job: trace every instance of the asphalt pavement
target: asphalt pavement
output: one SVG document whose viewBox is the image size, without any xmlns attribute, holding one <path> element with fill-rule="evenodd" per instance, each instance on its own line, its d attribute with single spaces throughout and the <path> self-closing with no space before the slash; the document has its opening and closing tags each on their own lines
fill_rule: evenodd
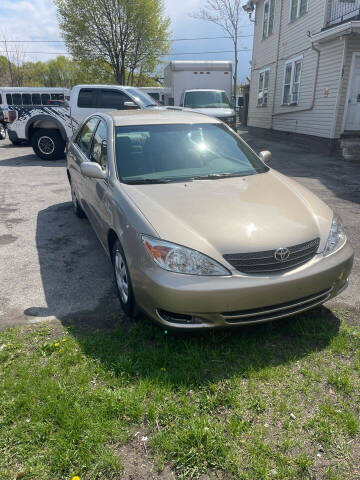
<svg viewBox="0 0 360 480">
<path fill-rule="evenodd" d="M 64 160 L 50 162 L 41 160 L 34 155 L 31 147 L 25 146 L 14 147 L 6 140 L 0 142 L 0 328 L 13 325 L 37 323 L 46 320 L 77 321 L 100 324 L 111 322 L 122 315 L 113 284 L 111 265 L 87 220 L 79 219 L 73 215 Z M 273 167 L 303 184 L 325 201 L 342 217 L 349 237 L 356 253 L 354 268 L 349 287 L 338 297 L 327 304 L 329 308 L 343 308 L 353 312 L 360 311 L 360 164 L 342 161 L 331 155 L 322 153 L 305 143 L 291 141 L 291 136 L 254 135 L 244 132 L 244 136 L 256 150 L 269 149 L 273 154 Z"/>
</svg>

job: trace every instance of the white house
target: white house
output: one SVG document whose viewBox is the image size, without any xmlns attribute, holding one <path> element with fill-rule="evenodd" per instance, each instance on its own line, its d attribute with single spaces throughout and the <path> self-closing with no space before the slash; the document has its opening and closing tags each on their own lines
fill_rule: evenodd
<svg viewBox="0 0 360 480">
<path fill-rule="evenodd" d="M 322 137 L 335 143 L 345 136 L 357 137 L 360 133 L 360 0 L 249 0 L 244 8 L 250 13 L 255 12 L 255 22 L 253 54 L 251 65 L 251 81 L 248 126 L 278 130 Z M 343 153 L 349 153 L 349 149 Z"/>
</svg>

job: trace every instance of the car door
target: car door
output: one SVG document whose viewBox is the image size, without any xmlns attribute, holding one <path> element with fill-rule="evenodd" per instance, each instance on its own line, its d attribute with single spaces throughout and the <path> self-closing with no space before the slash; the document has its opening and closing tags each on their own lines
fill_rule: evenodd
<svg viewBox="0 0 360 480">
<path fill-rule="evenodd" d="M 90 151 L 89 159 L 92 162 L 98 163 L 106 173 L 106 179 L 87 178 L 87 190 L 89 197 L 89 207 L 91 210 L 94 228 L 101 242 L 105 245 L 111 216 L 109 197 L 110 184 L 108 178 L 108 151 L 107 147 L 109 140 L 109 136 L 108 127 L 105 120 L 101 119 L 94 134 Z"/>
<path fill-rule="evenodd" d="M 90 150 L 94 133 L 100 120 L 99 117 L 95 116 L 90 118 L 80 129 L 73 142 L 70 143 L 68 151 L 69 165 L 69 172 L 71 179 L 72 185 L 75 191 L 77 199 L 86 214 L 90 217 L 91 213 L 89 206 L 89 195 L 87 178 L 82 175 L 80 168 L 82 162 L 89 161 Z"/>
<path fill-rule="evenodd" d="M 96 112 L 97 108 L 96 101 L 97 103 L 97 96 L 98 88 L 93 88 L 87 87 L 85 88 L 81 88 L 78 93 L 77 102 L 75 100 L 72 110 L 72 115 L 76 121 L 80 123 L 88 116 Z"/>
</svg>

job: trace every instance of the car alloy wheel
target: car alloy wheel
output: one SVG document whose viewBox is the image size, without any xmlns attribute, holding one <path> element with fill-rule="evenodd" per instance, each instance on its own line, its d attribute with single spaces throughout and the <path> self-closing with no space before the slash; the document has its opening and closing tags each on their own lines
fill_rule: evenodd
<svg viewBox="0 0 360 480">
<path fill-rule="evenodd" d="M 129 299 L 129 284 L 127 271 L 125 262 L 121 252 L 117 249 L 115 252 L 115 272 L 116 280 L 118 288 L 122 302 L 126 305 Z"/>
<path fill-rule="evenodd" d="M 51 138 L 47 136 L 41 136 L 38 141 L 38 147 L 41 153 L 45 155 L 51 155 L 54 153 L 55 149 L 55 144 L 52 138 Z"/>
</svg>

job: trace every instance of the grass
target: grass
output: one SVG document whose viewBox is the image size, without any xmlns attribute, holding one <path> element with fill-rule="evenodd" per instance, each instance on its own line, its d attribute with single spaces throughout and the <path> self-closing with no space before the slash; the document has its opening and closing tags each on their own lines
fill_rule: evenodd
<svg viewBox="0 0 360 480">
<path fill-rule="evenodd" d="M 337 317 L 324 308 L 281 322 L 237 330 L 187 334 L 167 333 L 145 321 L 138 321 L 129 328 L 120 323 L 112 329 L 97 330 L 73 326 L 69 328 L 49 324 L 38 327 L 10 329 L 0 333 L 0 479 L 63 480 L 78 476 L 83 480 L 120 479 L 130 456 L 142 458 L 148 452 L 155 473 L 166 465 L 172 468 L 179 479 L 203 478 L 244 479 L 320 479 L 329 480 L 358 479 L 360 475 L 355 459 L 359 457 L 360 332 L 358 328 L 347 324 L 345 313 Z"/>
</svg>

